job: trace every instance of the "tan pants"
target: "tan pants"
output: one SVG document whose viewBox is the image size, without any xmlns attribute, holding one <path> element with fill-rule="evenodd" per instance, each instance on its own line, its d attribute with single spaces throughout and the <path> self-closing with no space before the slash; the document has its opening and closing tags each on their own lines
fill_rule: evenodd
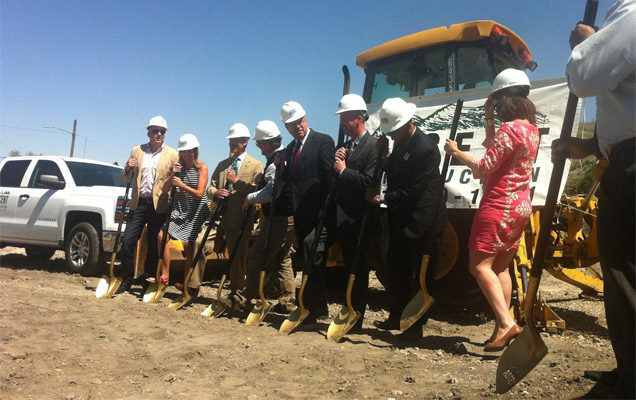
<svg viewBox="0 0 636 400">
<path fill-rule="evenodd" d="M 250 250 L 250 256 L 248 261 L 246 282 L 243 289 L 239 290 L 237 300 L 245 306 L 250 300 L 259 296 L 258 292 L 260 273 L 264 263 L 266 273 L 264 290 L 266 297 L 277 297 L 280 303 L 286 305 L 293 299 L 295 290 L 295 283 L 290 252 L 294 236 L 293 217 L 275 216 L 270 218 L 266 218 L 261 229 Z M 267 232 L 270 223 L 272 224 L 267 249 L 265 245 Z"/>
<path fill-rule="evenodd" d="M 253 226 L 249 222 L 243 234 L 229 272 L 231 294 L 243 287 L 245 279 L 249 241 Z M 196 265 L 189 282 L 188 287 L 192 289 L 196 289 L 200 287 L 204 274 L 208 256 L 213 253 L 215 239 L 217 234 L 216 229 L 213 228 L 210 233 L 204 245 L 203 252 L 203 256 L 198 259 Z M 240 230 L 240 226 L 230 227 L 226 226 L 221 218 L 219 225 L 219 231 L 222 230 L 227 241 L 227 246 L 230 256 L 235 243 L 236 243 Z M 201 244 L 203 237 L 208 226 L 207 222 L 204 223 L 195 243 L 195 254 Z"/>
</svg>

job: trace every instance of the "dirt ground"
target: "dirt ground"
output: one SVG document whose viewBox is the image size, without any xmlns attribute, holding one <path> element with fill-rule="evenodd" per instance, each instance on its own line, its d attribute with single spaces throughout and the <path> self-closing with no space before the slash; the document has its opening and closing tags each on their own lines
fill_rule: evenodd
<svg viewBox="0 0 636 400">
<path fill-rule="evenodd" d="M 139 286 L 136 295 L 126 294 L 110 299 L 95 299 L 95 289 L 99 279 L 68 274 L 60 251 L 48 262 L 36 262 L 27 258 L 22 249 L 6 247 L 0 253 L 0 399 L 388 399 L 437 399 L 524 398 L 543 399 L 612 398 L 612 391 L 583 377 L 585 369 L 610 370 L 615 364 L 608 337 L 602 301 L 578 297 L 580 290 L 544 274 L 540 289 L 550 305 L 567 323 L 567 330 L 561 335 L 541 334 L 550 352 L 525 379 L 503 396 L 495 394 L 495 378 L 498 356 L 481 352 L 479 344 L 487 338 L 493 326 L 492 316 L 482 301 L 465 307 L 448 307 L 436 304 L 422 340 L 406 343 L 397 340 L 397 332 L 380 331 L 373 326 L 373 321 L 385 319 L 386 293 L 373 276 L 369 306 L 362 333 L 348 335 L 338 344 L 326 340 L 327 324 L 302 325 L 288 336 L 279 334 L 278 328 L 286 316 L 270 313 L 260 327 L 247 327 L 241 319 L 226 317 L 208 319 L 199 315 L 216 295 L 216 282 L 202 288 L 202 296 L 190 306 L 176 312 L 166 307 L 179 293 L 172 286 L 161 304 L 149 304 L 141 302 Z M 339 295 L 331 295 L 330 312 L 335 315 L 339 309 Z"/>
</svg>

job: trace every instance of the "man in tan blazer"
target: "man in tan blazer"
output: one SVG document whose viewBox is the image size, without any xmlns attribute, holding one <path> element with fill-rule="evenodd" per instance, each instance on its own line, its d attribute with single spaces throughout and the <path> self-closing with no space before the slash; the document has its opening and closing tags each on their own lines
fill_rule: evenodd
<svg viewBox="0 0 636 400">
<path fill-rule="evenodd" d="M 160 228 L 164 224 L 168 210 L 168 194 L 163 194 L 162 189 L 170 174 L 171 169 L 178 160 L 178 152 L 164 143 L 165 135 L 168 129 L 164 117 L 158 116 L 150 119 L 147 128 L 148 143 L 134 147 L 122 173 L 125 180 L 129 181 L 135 177 L 129 211 L 126 222 L 126 228 L 122 241 L 122 247 L 120 252 L 123 281 L 116 293 L 122 293 L 128 291 L 133 282 L 134 268 L 133 256 L 137 243 L 145 225 L 149 226 L 147 232 L 148 254 L 145 261 L 145 274 L 139 281 L 143 283 L 146 276 L 155 276 L 158 258 L 158 250 L 157 239 Z"/>
<path fill-rule="evenodd" d="M 232 155 L 218 164 L 212 175 L 211 182 L 206 192 L 208 197 L 217 203 L 222 199 L 224 200 L 218 227 L 218 234 L 222 231 L 226 239 L 228 249 L 232 249 L 237 239 L 245 213 L 242 209 L 242 205 L 247 194 L 253 192 L 257 189 L 257 180 L 261 180 L 264 169 L 263 163 L 248 155 L 245 151 L 250 137 L 249 129 L 243 124 L 237 123 L 232 126 L 227 137 Z M 253 210 L 242 237 L 230 270 L 230 289 L 232 294 L 243 286 L 246 272 L 249 239 L 253 226 Z M 217 232 L 212 230 L 205 243 L 203 252 L 206 257 L 200 257 L 196 265 L 188 285 L 190 296 L 196 296 L 203 276 L 208 255 L 212 253 Z M 199 248 L 207 227 L 207 221 L 203 226 L 195 245 L 195 249 Z"/>
</svg>

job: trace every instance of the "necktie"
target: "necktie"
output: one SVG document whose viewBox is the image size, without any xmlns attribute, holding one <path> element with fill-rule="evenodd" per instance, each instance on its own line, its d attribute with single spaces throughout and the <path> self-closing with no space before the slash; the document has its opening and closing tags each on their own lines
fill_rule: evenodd
<svg viewBox="0 0 636 400">
<path fill-rule="evenodd" d="M 238 157 L 234 156 L 236 157 L 233 157 L 232 162 L 230 168 L 233 172 L 234 171 L 236 175 L 238 172 Z M 227 189 L 230 193 L 233 189 L 233 185 L 229 183 L 227 185 Z"/>
<path fill-rule="evenodd" d="M 300 141 L 296 141 L 296 147 L 293 155 L 292 162 L 292 170 L 294 170 L 296 169 L 296 165 L 301 151 L 301 148 L 302 146 Z"/>
</svg>

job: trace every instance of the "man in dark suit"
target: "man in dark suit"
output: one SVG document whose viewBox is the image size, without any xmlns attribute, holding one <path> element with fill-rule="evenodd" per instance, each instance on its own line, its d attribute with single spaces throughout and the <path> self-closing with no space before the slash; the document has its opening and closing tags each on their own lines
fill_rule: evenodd
<svg viewBox="0 0 636 400">
<path fill-rule="evenodd" d="M 418 289 L 418 280 L 413 278 L 413 271 L 419 271 L 428 237 L 432 237 L 430 260 L 426 275 L 427 288 L 435 298 L 435 280 L 441 241 L 447 222 L 445 202 L 442 198 L 443 180 L 439 171 L 441 157 L 435 136 L 423 134 L 411 121 L 416 109 L 415 104 L 408 104 L 398 97 L 385 100 L 380 111 L 381 127 L 394 140 L 394 148 L 386 161 L 387 187 L 385 194 L 380 196 L 374 189 L 367 189 L 367 200 L 377 204 L 386 204 L 388 208 L 389 228 L 389 246 L 387 255 L 388 289 L 390 297 L 390 317 L 377 325 L 382 329 L 399 329 L 400 316 L 402 311 Z M 428 311 L 420 320 L 399 336 L 402 340 L 414 340 L 422 337 L 422 325 L 426 323 L 428 316 Z M 388 151 L 388 140 L 384 137 L 378 140 L 378 147 L 385 155 Z M 435 206 L 439 207 L 436 220 L 434 222 Z M 435 235 L 428 235 L 432 229 Z"/>
<path fill-rule="evenodd" d="M 295 139 L 286 148 L 288 168 L 291 168 L 292 184 L 292 194 L 294 225 L 297 241 L 303 262 L 307 263 L 307 255 L 313 236 L 308 237 L 315 228 L 332 182 L 335 148 L 333 139 L 328 135 L 320 133 L 308 128 L 306 113 L 300 104 L 290 100 L 282 106 L 281 117 L 287 130 Z M 323 234 L 319 243 L 309 279 L 307 283 L 304 300 L 310 313 L 309 320 L 329 318 L 325 292 L 326 234 Z M 334 230 L 335 222 L 328 218 L 325 223 L 325 232 Z"/>
<path fill-rule="evenodd" d="M 337 221 L 337 234 L 346 267 L 351 274 L 363 217 L 368 208 L 365 199 L 365 191 L 367 187 L 374 186 L 373 177 L 376 167 L 377 154 L 376 143 L 377 139 L 366 131 L 365 122 L 367 118 L 367 109 L 366 104 L 361 96 L 354 94 L 348 94 L 341 98 L 337 114 L 340 118 L 340 125 L 344 134 L 350 138 L 344 145 L 336 150 L 334 167 L 334 171 L 339 175 L 338 189 L 336 197 Z M 358 262 L 352 294 L 352 305 L 355 310 L 361 312 L 361 317 L 351 330 L 355 331 L 361 328 L 366 306 L 366 297 L 368 286 L 369 265 L 366 258 L 368 243 L 365 239 L 371 236 L 370 232 L 377 215 L 370 215 L 368 220 L 364 243 Z"/>
</svg>

